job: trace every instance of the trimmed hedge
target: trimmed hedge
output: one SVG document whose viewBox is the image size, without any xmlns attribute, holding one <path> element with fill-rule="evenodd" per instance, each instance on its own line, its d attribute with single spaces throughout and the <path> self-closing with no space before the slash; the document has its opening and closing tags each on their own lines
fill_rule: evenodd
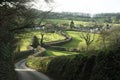
<svg viewBox="0 0 120 80">
<path fill-rule="evenodd" d="M 89 56 L 79 55 L 75 55 L 77 56 L 72 57 L 74 56 L 63 56 L 55 58 L 50 62 L 48 66 L 48 70 L 47 71 L 50 76 L 54 77 L 58 80 L 89 80 L 93 67 L 95 63 L 95 56 L 87 57 Z"/>
<path fill-rule="evenodd" d="M 44 71 L 45 72 L 52 77 L 57 80 L 120 80 L 120 51 L 119 49 L 117 50 L 101 51 L 95 53 L 99 55 L 81 55 L 83 54 L 75 55 L 63 56 L 48 58 L 50 57 L 45 58 L 43 57 L 39 57 L 38 61 L 34 59 L 37 57 L 35 57 L 33 58 L 28 60 L 28 65 L 33 68 L 36 66 L 40 71 Z M 91 54 L 90 52 L 89 54 Z"/>
<path fill-rule="evenodd" d="M 59 46 L 66 43 L 71 41 L 72 39 L 73 38 L 68 35 L 62 32 L 61 35 L 65 37 L 65 39 L 61 40 L 54 41 L 45 43 L 44 47 L 47 47 L 48 48 L 52 46 Z"/>
<path fill-rule="evenodd" d="M 120 80 L 120 50 L 119 49 L 117 50 L 112 50 L 104 52 L 100 52 L 98 56 L 97 55 L 96 64 L 94 67 L 94 71 L 93 69 L 92 75 L 90 80 Z"/>
</svg>

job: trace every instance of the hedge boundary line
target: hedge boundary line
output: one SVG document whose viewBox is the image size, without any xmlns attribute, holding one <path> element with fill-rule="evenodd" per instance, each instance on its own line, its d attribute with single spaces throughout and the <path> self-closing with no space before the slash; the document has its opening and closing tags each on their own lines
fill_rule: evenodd
<svg viewBox="0 0 120 80">
<path fill-rule="evenodd" d="M 36 57 L 45 56 L 46 49 L 43 47 L 37 46 L 40 47 L 36 49 L 34 54 L 32 56 Z"/>
<path fill-rule="evenodd" d="M 47 48 L 61 47 L 59 46 L 61 45 L 71 41 L 72 39 L 72 37 L 62 32 L 61 35 L 65 37 L 65 39 L 61 40 L 54 41 L 45 43 L 44 47 Z"/>
</svg>

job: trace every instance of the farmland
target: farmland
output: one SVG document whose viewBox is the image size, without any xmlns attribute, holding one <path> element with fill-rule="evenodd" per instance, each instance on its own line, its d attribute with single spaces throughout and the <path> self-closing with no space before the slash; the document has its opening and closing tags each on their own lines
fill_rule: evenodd
<svg viewBox="0 0 120 80">
<path fill-rule="evenodd" d="M 40 31 L 31 31 L 33 32 L 24 33 L 26 34 L 21 34 L 18 36 L 17 37 L 17 38 L 21 38 L 20 46 L 21 46 L 20 50 L 23 51 L 27 50 L 27 46 L 30 45 L 31 45 L 32 40 L 33 36 L 37 36 L 40 42 L 41 35 L 40 37 Z M 45 39 L 42 41 L 47 42 L 53 41 L 60 40 L 64 39 L 64 37 L 56 33 L 45 33 L 44 38 Z"/>
</svg>

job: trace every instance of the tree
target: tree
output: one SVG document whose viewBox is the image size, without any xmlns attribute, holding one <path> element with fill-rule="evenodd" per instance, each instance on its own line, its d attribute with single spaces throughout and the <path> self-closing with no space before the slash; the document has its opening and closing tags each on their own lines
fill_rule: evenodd
<svg viewBox="0 0 120 80">
<path fill-rule="evenodd" d="M 81 32 L 80 38 L 84 40 L 86 44 L 87 48 L 86 46 L 86 51 L 88 51 L 90 46 L 93 42 L 95 38 L 95 33 L 91 34 L 93 33 L 90 33 L 90 31 L 86 32 Z"/>
<path fill-rule="evenodd" d="M 37 48 L 38 44 L 39 46 L 39 41 L 37 37 L 38 36 L 34 36 L 32 42 L 32 47 Z"/>
<path fill-rule="evenodd" d="M 0 80 L 17 80 L 15 79 L 14 62 L 14 52 L 16 48 L 18 40 L 15 36 L 19 33 L 21 33 L 21 31 L 25 31 L 25 29 L 33 26 L 33 21 L 34 17 L 31 10 L 27 5 L 26 7 L 26 3 L 31 1 L 33 0 L 0 0 L 0 47 L 1 45 L 0 50 L 0 66 L 1 64 L 0 69 Z M 49 0 L 44 0 L 47 1 Z"/>
<path fill-rule="evenodd" d="M 70 27 L 71 29 L 75 27 L 74 24 L 73 19 L 70 23 Z"/>
</svg>

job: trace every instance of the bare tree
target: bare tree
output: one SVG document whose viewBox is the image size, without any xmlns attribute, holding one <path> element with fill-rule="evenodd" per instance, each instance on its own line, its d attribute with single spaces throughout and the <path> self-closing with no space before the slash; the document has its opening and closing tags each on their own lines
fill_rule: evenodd
<svg viewBox="0 0 120 80">
<path fill-rule="evenodd" d="M 95 33 L 91 34 L 93 33 L 90 33 L 90 31 L 86 32 L 81 32 L 80 38 L 84 40 L 86 44 L 87 48 L 86 46 L 86 51 L 88 51 L 90 46 L 93 42 L 95 38 Z"/>
</svg>

